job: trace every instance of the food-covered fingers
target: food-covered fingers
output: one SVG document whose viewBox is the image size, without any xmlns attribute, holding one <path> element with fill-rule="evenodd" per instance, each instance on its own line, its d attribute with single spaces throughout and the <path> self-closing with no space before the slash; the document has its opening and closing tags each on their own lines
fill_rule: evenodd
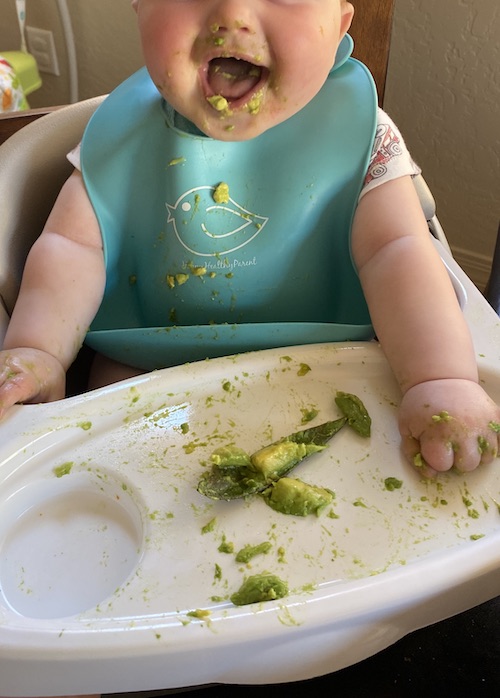
<svg viewBox="0 0 500 698">
<path fill-rule="evenodd" d="M 13 404 L 28 402 L 46 402 L 61 399 L 65 393 L 65 371 L 57 359 L 43 351 L 32 349 L 17 349 L 0 351 L 0 419 Z"/>
<path fill-rule="evenodd" d="M 455 445 L 455 454 L 454 465 L 458 471 L 467 472 L 473 470 L 480 465 L 490 463 L 497 457 L 498 451 L 498 438 L 497 433 L 491 427 L 469 434 Z"/>
<path fill-rule="evenodd" d="M 422 455 L 420 441 L 416 438 L 407 434 L 402 436 L 401 444 L 403 453 L 407 460 L 419 473 L 423 478 L 431 478 L 436 476 L 438 471 L 431 467 L 426 461 Z M 450 469 L 446 467 L 443 467 L 441 471 Z"/>
<path fill-rule="evenodd" d="M 485 465 L 492 462 L 498 456 L 498 434 L 490 426 L 486 430 L 469 432 L 465 427 L 461 434 L 458 428 L 451 438 L 444 434 L 440 440 L 434 433 L 429 439 L 425 433 L 420 440 L 412 439 L 407 450 L 407 455 L 414 466 L 421 469 L 422 473 L 426 476 L 449 470 L 453 467 L 460 472 L 469 472 L 481 465 Z"/>
<path fill-rule="evenodd" d="M 497 456 L 499 449 L 500 409 L 479 384 L 468 380 L 448 379 L 427 382 L 414 387 L 405 394 L 400 408 L 399 425 L 404 452 L 409 461 L 426 477 L 455 468 L 462 472 L 468 472 L 483 464 L 489 463 Z"/>
<path fill-rule="evenodd" d="M 419 467 L 420 463 L 425 464 L 434 471 L 438 473 L 450 470 L 454 466 L 455 455 L 453 446 L 449 439 L 439 439 L 433 438 L 429 440 L 422 438 L 420 445 L 420 458 L 414 459 L 414 466 Z"/>
<path fill-rule="evenodd" d="M 2 418 L 6 411 L 15 404 L 27 401 L 31 398 L 34 392 L 34 382 L 31 376 L 16 374 L 7 376 L 3 381 L 0 376 L 0 418 Z"/>
<path fill-rule="evenodd" d="M 478 448 L 481 454 L 481 463 L 486 464 L 491 463 L 500 453 L 500 425 L 496 422 L 490 422 L 488 425 L 488 431 L 484 434 L 480 434 L 477 439 Z"/>
</svg>

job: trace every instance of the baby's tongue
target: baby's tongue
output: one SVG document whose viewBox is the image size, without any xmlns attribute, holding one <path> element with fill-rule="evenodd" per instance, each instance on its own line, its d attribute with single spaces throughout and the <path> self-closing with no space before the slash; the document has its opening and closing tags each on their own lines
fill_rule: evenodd
<svg viewBox="0 0 500 698">
<path fill-rule="evenodd" d="M 261 71 L 259 67 L 246 61 L 233 58 L 221 58 L 212 59 L 209 64 L 208 75 L 208 82 L 215 95 L 220 95 L 228 99 L 236 100 L 240 98 L 246 94 L 259 82 Z"/>
</svg>

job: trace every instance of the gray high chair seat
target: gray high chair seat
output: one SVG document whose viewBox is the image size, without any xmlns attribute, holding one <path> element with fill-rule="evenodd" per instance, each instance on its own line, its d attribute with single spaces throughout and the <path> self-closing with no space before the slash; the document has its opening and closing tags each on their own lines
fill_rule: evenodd
<svg viewBox="0 0 500 698">
<path fill-rule="evenodd" d="M 23 268 L 28 251 L 40 233 L 62 185 L 73 170 L 65 155 L 78 144 L 88 120 L 105 97 L 101 96 L 58 109 L 26 126 L 5 141 L 0 148 L 0 347 L 3 340 L 8 322 L 18 294 Z M 450 248 L 436 215 L 435 201 L 423 177 L 418 175 L 414 181 L 431 232 L 443 245 L 449 253 Z"/>
<path fill-rule="evenodd" d="M 7 323 L 16 300 L 27 253 L 40 233 L 62 185 L 73 170 L 65 155 L 79 142 L 86 123 L 104 97 L 98 97 L 59 109 L 30 123 L 5 141 L 0 148 L 0 346 L 3 339 Z"/>
</svg>

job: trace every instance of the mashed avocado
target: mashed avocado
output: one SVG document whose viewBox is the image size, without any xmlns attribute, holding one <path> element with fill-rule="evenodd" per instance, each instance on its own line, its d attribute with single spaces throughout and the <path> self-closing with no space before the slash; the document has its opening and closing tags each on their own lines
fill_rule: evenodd
<svg viewBox="0 0 500 698">
<path fill-rule="evenodd" d="M 403 483 L 402 481 L 394 477 L 389 477 L 384 480 L 384 484 L 385 488 L 389 491 L 394 491 L 395 489 L 399 489 L 402 487 Z"/>
<path fill-rule="evenodd" d="M 213 108 L 217 111 L 222 112 L 228 108 L 228 103 L 227 99 L 220 95 L 214 95 L 207 98 L 207 100 Z"/>
<path fill-rule="evenodd" d="M 250 114 L 254 115 L 259 113 L 263 98 L 263 94 L 262 89 L 252 97 L 249 101 L 247 107 Z"/>
<path fill-rule="evenodd" d="M 64 463 L 59 466 L 53 468 L 53 471 L 56 477 L 59 478 L 63 477 L 65 475 L 69 474 L 71 471 L 73 466 L 73 462 L 69 461 Z"/>
<path fill-rule="evenodd" d="M 288 586 L 286 582 L 271 574 L 260 574 L 249 577 L 242 585 L 239 590 L 231 595 L 230 599 L 233 604 L 238 606 L 279 599 L 285 597 L 288 593 Z"/>
<path fill-rule="evenodd" d="M 253 558 L 258 555 L 262 554 L 266 554 L 272 549 L 272 545 L 268 540 L 259 544 L 253 546 L 249 545 L 244 546 L 241 550 L 239 550 L 235 557 L 236 562 L 241 563 L 247 563 Z"/>
<path fill-rule="evenodd" d="M 229 203 L 229 187 L 227 183 L 221 182 L 215 189 L 213 194 L 213 198 L 216 203 Z"/>
</svg>

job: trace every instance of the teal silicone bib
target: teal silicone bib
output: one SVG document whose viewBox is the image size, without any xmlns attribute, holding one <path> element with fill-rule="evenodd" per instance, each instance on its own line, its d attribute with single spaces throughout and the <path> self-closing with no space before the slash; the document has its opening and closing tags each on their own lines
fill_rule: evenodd
<svg viewBox="0 0 500 698">
<path fill-rule="evenodd" d="M 352 43 L 345 38 L 336 63 L 320 93 L 299 113 L 251 141 L 225 143 L 210 139 L 185 122 L 164 103 L 144 68 L 111 93 L 91 119 L 82 142 L 82 173 L 102 231 L 107 271 L 106 295 L 86 339 L 89 345 L 111 357 L 147 370 L 199 359 L 255 349 L 317 342 L 366 339 L 373 335 L 369 315 L 350 253 L 350 227 L 371 152 L 376 124 L 376 93 L 371 76 L 363 65 L 349 57 Z"/>
</svg>

